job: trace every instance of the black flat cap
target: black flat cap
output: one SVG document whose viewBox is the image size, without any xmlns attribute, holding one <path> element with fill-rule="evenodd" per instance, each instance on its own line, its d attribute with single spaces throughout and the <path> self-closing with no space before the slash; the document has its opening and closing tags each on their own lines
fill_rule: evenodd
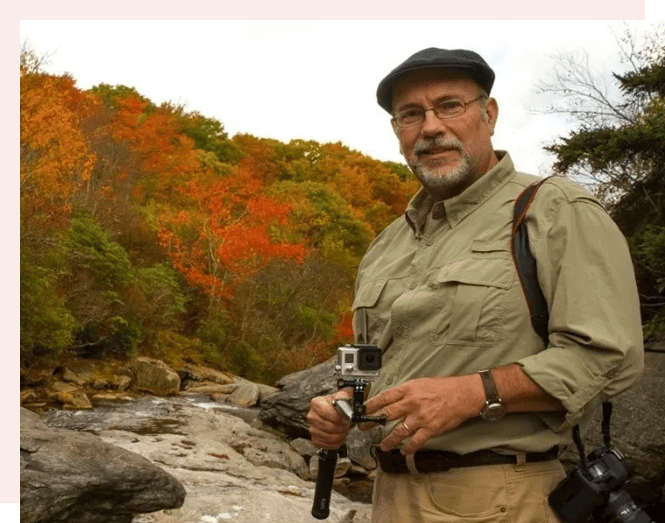
<svg viewBox="0 0 665 523">
<path fill-rule="evenodd" d="M 469 77 L 475 81 L 489 94 L 494 83 L 495 73 L 480 55 L 472 51 L 459 49 L 455 50 L 450 50 L 434 48 L 428 48 L 414 54 L 390 72 L 380 83 L 377 90 L 377 101 L 382 108 L 391 113 L 392 97 L 392 89 L 397 81 L 409 73 L 424 69 L 445 69 Z"/>
</svg>

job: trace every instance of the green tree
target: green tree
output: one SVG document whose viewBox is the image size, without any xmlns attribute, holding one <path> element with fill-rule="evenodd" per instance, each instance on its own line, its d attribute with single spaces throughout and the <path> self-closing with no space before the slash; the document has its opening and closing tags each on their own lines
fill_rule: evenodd
<svg viewBox="0 0 665 523">
<path fill-rule="evenodd" d="M 641 39 L 627 28 L 617 40 L 618 50 L 625 71 L 608 75 L 595 72 L 589 62 L 588 55 L 582 51 L 558 54 L 551 78 L 539 84 L 539 92 L 555 95 L 560 101 L 548 108 L 548 112 L 562 114 L 576 125 L 576 129 L 544 148 L 556 156 L 554 167 L 555 172 L 568 175 L 593 189 L 597 196 L 609 204 L 614 204 L 625 194 L 639 190 L 641 184 L 652 175 L 664 156 L 663 100 L 662 81 L 658 81 L 665 59 L 665 28 L 658 27 Z"/>
<path fill-rule="evenodd" d="M 554 170 L 559 173 L 578 177 L 591 184 L 597 195 L 604 199 L 614 219 L 629 239 L 637 277 L 647 338 L 665 334 L 665 247 L 665 178 L 662 174 L 662 167 L 665 163 L 665 30 L 658 28 L 639 46 L 634 34 L 626 33 L 619 41 L 621 51 L 629 70 L 611 75 L 619 88 L 620 98 L 612 100 L 598 79 L 591 74 L 588 62 L 567 55 L 560 60 L 556 83 L 550 85 L 550 91 L 562 93 L 566 105 L 562 110 L 578 120 L 578 128 L 545 149 L 557 155 Z"/>
</svg>

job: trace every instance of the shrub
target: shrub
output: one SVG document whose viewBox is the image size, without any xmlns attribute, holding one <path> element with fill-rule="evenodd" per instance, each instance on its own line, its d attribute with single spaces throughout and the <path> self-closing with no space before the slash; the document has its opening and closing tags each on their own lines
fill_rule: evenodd
<svg viewBox="0 0 665 523">
<path fill-rule="evenodd" d="M 77 325 L 75 319 L 66 307 L 64 298 L 59 292 L 57 285 L 57 270 L 38 266 L 28 258 L 27 254 L 21 253 L 20 282 L 20 351 L 22 364 L 28 366 L 41 357 L 57 358 L 63 349 L 69 346 L 73 339 L 73 332 Z"/>
</svg>

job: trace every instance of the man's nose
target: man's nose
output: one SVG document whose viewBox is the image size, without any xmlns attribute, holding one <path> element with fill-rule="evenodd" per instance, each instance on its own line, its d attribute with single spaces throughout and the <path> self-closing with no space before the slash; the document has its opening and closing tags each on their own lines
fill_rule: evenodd
<svg viewBox="0 0 665 523">
<path fill-rule="evenodd" d="M 424 119 L 421 131 L 424 136 L 433 136 L 441 134 L 445 134 L 448 128 L 445 120 L 438 118 L 432 109 L 430 109 L 425 111 L 424 115 Z"/>
</svg>

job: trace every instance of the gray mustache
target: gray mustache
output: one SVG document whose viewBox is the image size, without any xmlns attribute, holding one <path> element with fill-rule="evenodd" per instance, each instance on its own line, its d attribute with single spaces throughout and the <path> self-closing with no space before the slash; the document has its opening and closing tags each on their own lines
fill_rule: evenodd
<svg viewBox="0 0 665 523">
<path fill-rule="evenodd" d="M 414 146 L 413 151 L 415 154 L 434 148 L 444 147 L 445 148 L 456 148 L 460 153 L 464 153 L 464 146 L 461 140 L 449 138 L 437 137 L 435 138 L 420 138 Z"/>
</svg>

